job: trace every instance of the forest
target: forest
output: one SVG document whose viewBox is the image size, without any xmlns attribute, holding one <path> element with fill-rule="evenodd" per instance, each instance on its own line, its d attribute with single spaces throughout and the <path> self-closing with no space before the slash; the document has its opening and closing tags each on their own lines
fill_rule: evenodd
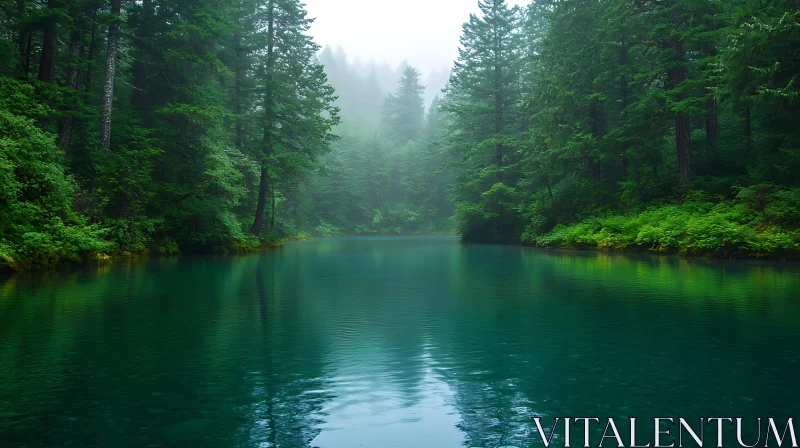
<svg viewBox="0 0 800 448">
<path fill-rule="evenodd" d="M 341 49 L 321 48 L 308 33 L 313 21 L 299 0 L 0 0 L 0 269 L 23 269 L 146 253 L 241 252 L 276 246 L 288 238 L 341 235 L 460 235 L 463 241 L 571 248 L 617 249 L 729 257 L 798 257 L 800 248 L 800 7 L 794 0 L 538 0 L 523 8 L 502 0 L 479 0 L 479 12 L 465 18 L 458 53 L 449 73 L 424 74 L 406 62 L 399 67 L 349 60 Z"/>
</svg>

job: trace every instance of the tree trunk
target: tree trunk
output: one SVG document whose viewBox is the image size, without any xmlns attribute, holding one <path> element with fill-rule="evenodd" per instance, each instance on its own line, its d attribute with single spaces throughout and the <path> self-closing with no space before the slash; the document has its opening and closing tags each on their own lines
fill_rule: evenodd
<svg viewBox="0 0 800 448">
<path fill-rule="evenodd" d="M 81 62 L 83 54 L 83 47 L 80 35 L 77 35 L 72 38 L 70 45 L 70 58 L 73 62 L 73 65 L 69 67 L 66 77 L 67 85 L 75 90 L 79 90 L 80 80 L 80 70 L 77 65 Z"/>
<path fill-rule="evenodd" d="M 620 116 L 622 117 L 623 121 L 627 120 L 627 110 L 629 106 L 629 91 L 628 80 L 624 70 L 626 69 L 628 62 L 628 45 L 626 41 L 623 41 L 620 50 L 620 65 L 622 69 L 620 72 L 620 84 L 621 106 Z M 625 135 L 623 135 L 622 152 L 622 167 L 626 172 L 629 165 L 629 157 L 628 153 L 630 149 L 630 142 Z"/>
<path fill-rule="evenodd" d="M 33 33 L 28 33 L 27 38 L 27 42 L 25 50 L 25 74 L 26 76 L 31 73 L 31 55 L 33 42 L 32 41 Z"/>
<path fill-rule="evenodd" d="M 102 105 L 101 130 L 101 142 L 100 146 L 104 149 L 108 150 L 110 146 L 114 87 L 117 63 L 117 55 L 120 25 L 119 24 L 119 19 L 121 8 L 121 0 L 113 0 L 112 13 L 114 20 L 109 27 L 108 48 L 106 62 L 106 72 L 103 90 Z"/>
<path fill-rule="evenodd" d="M 262 227 L 265 213 L 269 180 L 269 169 L 268 162 L 264 161 L 261 166 L 259 190 L 258 201 L 255 218 L 251 231 L 252 235 L 259 235 Z"/>
<path fill-rule="evenodd" d="M 501 183 L 505 183 L 505 175 L 503 167 L 504 163 L 504 147 L 500 139 L 500 135 L 504 129 L 504 94 L 503 89 L 501 60 L 502 50 L 502 44 L 495 29 L 495 45 L 494 86 L 495 138 L 498 139 L 495 150 L 494 162 L 497 168 L 497 182 Z M 498 201 L 499 229 L 500 234 L 504 235 L 510 230 L 510 226 L 507 224 L 508 218 L 503 201 Z"/>
<path fill-rule="evenodd" d="M 590 107 L 590 118 L 592 122 L 592 132 L 596 144 L 600 143 L 600 140 L 604 137 L 605 131 L 604 114 L 602 102 L 594 100 Z M 599 182 L 601 178 L 600 167 L 600 161 L 599 157 L 594 157 L 589 159 L 590 169 L 590 174 L 592 181 Z"/>
<path fill-rule="evenodd" d="M 74 32 L 70 45 L 70 54 L 73 64 L 68 70 L 67 75 L 67 86 L 76 91 L 80 89 L 80 70 L 76 65 L 82 60 L 83 54 L 83 43 L 79 32 Z M 73 134 L 74 126 L 74 117 L 70 115 L 61 123 L 59 134 L 59 147 L 67 153 L 69 152 Z"/>
<path fill-rule="evenodd" d="M 717 105 L 716 100 L 710 100 L 710 111 L 706 118 L 706 136 L 708 145 L 712 148 L 716 146 L 716 142 L 719 135 L 719 120 L 718 115 L 716 109 Z"/>
<path fill-rule="evenodd" d="M 236 91 L 235 100 L 235 108 L 236 112 L 235 123 L 235 130 L 236 134 L 235 141 L 235 148 L 242 150 L 244 139 L 242 117 L 244 110 L 242 103 L 243 99 L 242 89 L 243 89 L 244 70 L 242 68 L 244 61 L 244 51 L 241 47 L 241 36 L 238 32 L 234 34 L 234 39 L 236 48 L 235 52 L 236 56 L 235 87 Z"/>
<path fill-rule="evenodd" d="M 51 16 L 47 18 L 43 34 L 43 39 L 41 56 L 38 77 L 40 81 L 47 83 L 51 83 L 54 73 L 55 51 L 57 36 L 57 23 L 55 17 Z M 52 10 L 56 7 L 55 0 L 48 0 L 47 5 L 48 10 Z"/>
<path fill-rule="evenodd" d="M 502 72 L 502 68 L 501 64 L 503 49 L 502 41 L 496 28 L 495 27 L 493 36 L 494 44 L 493 52 L 494 54 L 494 78 L 493 82 L 494 96 L 494 124 L 495 138 L 499 138 L 504 129 L 504 102 Z M 498 168 L 498 182 L 503 182 L 503 163 L 504 149 L 502 143 L 496 144 L 495 159 L 495 164 Z M 494 4 L 495 8 L 499 5 Z"/>
<path fill-rule="evenodd" d="M 548 175 L 544 175 L 544 178 L 548 192 L 549 197 L 551 201 L 551 203 L 554 199 L 551 187 L 549 180 L 549 176 Z"/>
<path fill-rule="evenodd" d="M 29 70 L 27 63 L 28 56 L 27 55 L 26 45 L 27 35 L 21 30 L 18 37 L 19 63 L 19 68 L 21 73 L 27 74 Z"/>
<path fill-rule="evenodd" d="M 96 20 L 97 10 L 93 10 L 91 13 L 92 25 L 90 40 L 89 45 L 88 64 L 85 78 L 84 87 L 87 93 L 89 92 L 91 87 L 92 73 L 93 70 L 96 47 L 97 22 Z"/>
<path fill-rule="evenodd" d="M 255 235 L 259 235 L 263 224 L 264 214 L 266 207 L 269 178 L 268 165 L 270 156 L 272 152 L 272 134 L 274 127 L 273 81 L 275 60 L 274 53 L 274 0 L 268 0 L 268 37 L 266 71 L 266 92 L 264 106 L 266 116 L 263 143 L 262 145 L 263 159 L 261 168 L 258 201 L 254 222 L 250 232 Z"/>
<path fill-rule="evenodd" d="M 716 99 L 713 98 L 708 101 L 708 111 L 706 119 L 706 134 L 707 144 L 713 149 L 716 145 L 716 141 L 719 134 L 719 120 Z M 713 6 L 713 2 L 707 2 L 710 7 L 709 16 L 706 22 L 708 31 L 715 32 L 718 28 L 716 17 L 716 11 Z M 714 40 L 710 40 L 706 47 L 705 51 L 708 57 L 713 57 L 717 56 L 717 49 Z"/>
<path fill-rule="evenodd" d="M 24 27 L 20 24 L 17 42 L 19 53 L 19 57 L 20 71 L 25 74 L 27 74 L 29 70 L 26 62 L 27 56 L 26 41 L 28 37 Z M 25 18 L 25 0 L 17 0 L 17 19 L 21 22 L 23 22 Z"/>
<path fill-rule="evenodd" d="M 494 87 L 495 93 L 495 131 L 497 139 L 504 128 L 503 105 L 502 74 L 502 69 L 498 63 L 495 67 L 495 83 Z M 499 168 L 498 173 L 498 181 L 503 182 L 502 168 L 503 164 L 504 149 L 502 143 L 496 144 L 495 165 Z M 498 48 L 497 53 L 501 52 Z"/>
<path fill-rule="evenodd" d="M 745 120 L 744 125 L 745 145 L 745 155 L 749 155 L 751 153 L 752 143 L 752 116 L 750 104 L 745 107 Z"/>
<path fill-rule="evenodd" d="M 275 208 L 276 204 L 275 193 L 275 188 L 274 181 L 271 186 L 272 203 L 271 204 L 271 214 L 270 229 L 271 233 L 274 229 L 275 217 L 276 212 Z"/>
<path fill-rule="evenodd" d="M 683 186 L 688 185 L 692 177 L 692 164 L 690 134 L 690 121 L 689 117 L 682 113 L 675 113 L 675 120 L 676 149 L 678 164 L 680 181 Z M 673 34 L 670 39 L 670 46 L 674 52 L 674 61 L 676 66 L 668 70 L 669 80 L 669 86 L 672 90 L 677 88 L 686 80 L 687 70 L 685 64 L 685 50 L 683 46 L 683 42 L 676 29 L 671 31 Z M 679 22 L 676 9 L 673 13 L 673 23 L 677 25 Z M 680 101 L 685 99 L 685 94 L 679 94 L 676 100 Z"/>
<path fill-rule="evenodd" d="M 133 88 L 132 103 L 141 118 L 145 121 L 148 117 L 147 90 L 148 92 L 147 79 L 147 70 L 146 61 L 149 51 L 147 39 L 149 36 L 147 31 L 152 24 L 152 0 L 143 0 L 139 23 L 137 24 L 139 28 L 138 33 L 139 40 L 137 41 L 138 51 L 138 56 L 133 65 Z"/>
<path fill-rule="evenodd" d="M 688 117 L 684 115 L 677 115 L 675 120 L 676 122 L 676 146 L 678 161 L 680 180 L 682 185 L 688 185 L 692 177 L 692 168 L 690 138 L 690 121 Z"/>
</svg>

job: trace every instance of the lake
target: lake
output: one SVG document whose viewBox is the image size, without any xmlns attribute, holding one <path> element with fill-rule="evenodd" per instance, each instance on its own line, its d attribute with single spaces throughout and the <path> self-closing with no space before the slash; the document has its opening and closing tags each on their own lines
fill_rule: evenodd
<svg viewBox="0 0 800 448">
<path fill-rule="evenodd" d="M 543 446 L 531 417 L 597 416 L 617 418 L 686 417 L 798 417 L 800 413 L 800 267 L 796 264 L 715 261 L 599 253 L 551 252 L 512 246 L 461 245 L 457 238 L 433 237 L 410 238 L 346 237 L 289 243 L 281 250 L 257 255 L 162 258 L 61 272 L 18 275 L 0 282 L 0 447 L 413 447 L 417 448 Z"/>
</svg>

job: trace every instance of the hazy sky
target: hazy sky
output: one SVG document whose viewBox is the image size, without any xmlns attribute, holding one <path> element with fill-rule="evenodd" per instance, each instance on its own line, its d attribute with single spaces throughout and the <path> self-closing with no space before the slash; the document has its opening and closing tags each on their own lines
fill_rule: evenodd
<svg viewBox="0 0 800 448">
<path fill-rule="evenodd" d="M 469 13 L 478 11 L 477 0 L 305 0 L 310 16 L 317 18 L 311 31 L 319 45 L 342 46 L 351 60 L 358 56 L 365 63 L 371 58 L 378 62 L 385 61 L 394 66 L 406 59 L 424 72 L 450 67 L 457 56 L 458 44 L 462 24 L 468 20 Z M 528 0 L 508 0 L 509 4 L 527 4 Z"/>
</svg>

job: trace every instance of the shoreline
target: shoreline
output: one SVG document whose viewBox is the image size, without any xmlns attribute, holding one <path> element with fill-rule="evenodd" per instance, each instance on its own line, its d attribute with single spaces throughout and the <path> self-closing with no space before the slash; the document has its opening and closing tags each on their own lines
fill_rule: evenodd
<svg viewBox="0 0 800 448">
<path fill-rule="evenodd" d="M 630 255 L 653 257 L 667 257 L 676 259 L 693 260 L 701 260 L 725 262 L 743 262 L 764 261 L 778 263 L 800 263 L 800 253 L 793 255 L 777 255 L 771 254 L 760 256 L 749 255 L 731 256 L 727 256 L 719 254 L 699 254 L 681 253 L 677 250 L 669 251 L 658 251 L 643 247 L 635 246 L 620 248 L 604 248 L 574 245 L 538 245 L 534 243 L 522 243 L 521 247 L 536 249 L 548 252 L 558 252 L 578 254 L 590 254 L 595 253 L 599 254 Z"/>
<path fill-rule="evenodd" d="M 246 255 L 266 252 L 283 248 L 284 243 L 291 242 L 313 241 L 319 238 L 433 238 L 437 237 L 450 238 L 462 238 L 458 235 L 448 234 L 375 234 L 371 235 L 354 234 L 350 235 L 333 235 L 329 236 L 311 235 L 288 237 L 277 242 L 269 241 L 264 242 L 258 247 L 248 247 L 236 244 L 218 245 L 167 252 L 148 250 L 137 252 L 122 251 L 109 254 L 89 254 L 80 260 L 61 260 L 49 265 L 36 265 L 21 267 L 13 261 L 1 260 L 0 265 L 0 275 L 7 276 L 22 273 L 68 270 L 81 267 L 110 265 L 123 261 L 163 257 L 230 255 Z M 742 248 L 732 248 L 732 253 L 691 253 L 683 251 L 679 248 L 672 248 L 668 250 L 655 250 L 646 246 L 629 245 L 617 247 L 601 247 L 577 241 L 555 244 L 539 244 L 535 242 L 501 243 L 466 241 L 460 239 L 459 244 L 516 246 L 550 252 L 561 252 L 567 254 L 594 254 L 635 255 L 654 257 L 666 257 L 690 260 L 709 260 L 726 262 L 745 261 L 765 261 L 777 263 L 800 263 L 800 248 L 795 254 L 778 253 L 756 254 L 748 253 Z"/>
<path fill-rule="evenodd" d="M 201 256 L 212 255 L 241 255 L 265 252 L 282 248 L 284 242 L 310 239 L 303 237 L 291 237 L 276 241 L 263 241 L 257 246 L 244 245 L 237 243 L 231 243 L 223 245 L 213 245 L 175 250 L 163 251 L 149 249 L 135 252 L 121 251 L 110 253 L 96 253 L 84 254 L 81 259 L 57 259 L 49 264 L 28 264 L 24 262 L 19 262 L 9 257 L 0 261 L 0 275 L 12 275 L 16 273 L 24 273 L 54 271 L 92 266 L 110 265 L 120 261 L 125 261 L 158 257 L 173 257 L 197 255 Z"/>
</svg>

